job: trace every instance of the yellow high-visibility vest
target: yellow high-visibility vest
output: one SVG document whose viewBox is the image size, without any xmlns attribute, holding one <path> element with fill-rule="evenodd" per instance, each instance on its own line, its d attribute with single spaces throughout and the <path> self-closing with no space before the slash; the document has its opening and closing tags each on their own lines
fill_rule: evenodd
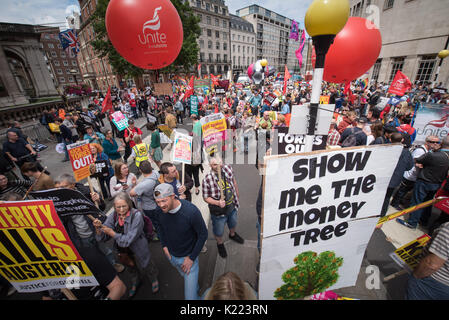
<svg viewBox="0 0 449 320">
<path fill-rule="evenodd" d="M 149 145 L 145 143 L 140 143 L 142 144 L 135 145 L 133 148 L 135 155 L 136 153 L 135 163 L 137 167 L 139 167 L 141 162 L 145 160 L 149 160 L 149 158 L 148 154 L 150 149 L 149 150 Z"/>
</svg>

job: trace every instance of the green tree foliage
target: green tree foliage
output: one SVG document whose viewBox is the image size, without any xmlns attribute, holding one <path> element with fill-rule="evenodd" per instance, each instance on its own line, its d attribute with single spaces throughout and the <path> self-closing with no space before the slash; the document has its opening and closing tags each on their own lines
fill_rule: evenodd
<svg viewBox="0 0 449 320">
<path fill-rule="evenodd" d="M 124 59 L 116 50 L 113 46 L 107 35 L 105 20 L 106 11 L 110 0 L 98 0 L 96 10 L 90 18 L 95 34 L 95 39 L 91 41 L 92 46 L 97 54 L 102 58 L 107 57 L 115 73 L 128 78 L 139 76 L 146 70 L 135 66 Z M 188 71 L 197 63 L 199 50 L 197 42 L 197 39 L 200 34 L 199 19 L 192 11 L 187 2 L 180 0 L 170 0 L 177 10 L 182 22 L 184 35 L 182 48 L 176 60 L 169 66 L 161 70 L 163 72 L 173 72 L 183 70 Z"/>
<path fill-rule="evenodd" d="M 300 254 L 294 258 L 295 267 L 288 270 L 281 276 L 285 284 L 275 290 L 274 297 L 280 300 L 300 299 L 307 296 L 323 292 L 328 288 L 337 282 L 339 277 L 338 272 L 338 268 L 343 264 L 343 258 L 336 257 L 334 252 L 330 251 L 326 251 L 318 254 L 312 251 L 308 251 Z"/>
</svg>

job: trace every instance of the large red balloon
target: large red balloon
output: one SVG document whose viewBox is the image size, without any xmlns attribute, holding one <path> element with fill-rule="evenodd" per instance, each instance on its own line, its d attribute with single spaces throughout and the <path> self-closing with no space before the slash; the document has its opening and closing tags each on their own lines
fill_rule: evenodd
<svg viewBox="0 0 449 320">
<path fill-rule="evenodd" d="M 122 57 L 132 64 L 141 68 L 148 69 L 159 69 L 170 65 L 178 56 L 182 46 L 183 38 L 183 33 L 182 22 L 176 9 L 169 0 L 111 0 L 108 6 L 106 14 L 106 26 L 109 38 L 115 48 Z"/>
<path fill-rule="evenodd" d="M 323 80 L 334 83 L 343 83 L 354 80 L 362 75 L 372 67 L 380 54 L 382 43 L 381 35 L 379 29 L 369 21 L 363 18 L 357 17 L 350 17 L 345 26 L 337 35 L 326 56 Z M 314 51 L 311 59 L 314 66 Z"/>
</svg>

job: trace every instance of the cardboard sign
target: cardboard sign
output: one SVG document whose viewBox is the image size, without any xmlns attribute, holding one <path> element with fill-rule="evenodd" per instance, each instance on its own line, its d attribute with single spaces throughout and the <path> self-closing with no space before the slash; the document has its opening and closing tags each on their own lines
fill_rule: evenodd
<svg viewBox="0 0 449 320">
<path fill-rule="evenodd" d="M 426 103 L 419 106 L 418 110 L 417 110 L 413 126 L 416 130 L 416 138 L 414 144 L 424 144 L 427 136 L 432 135 L 436 136 L 440 138 L 440 140 L 444 139 L 449 133 L 449 105 L 439 104 L 430 104 Z"/>
<path fill-rule="evenodd" d="M 399 248 L 390 254 L 390 257 L 399 265 L 405 269 L 411 274 L 415 268 L 419 263 L 421 254 L 424 248 L 430 240 L 431 238 L 429 235 L 425 234 L 420 237 L 405 245 Z"/>
<path fill-rule="evenodd" d="M 172 83 L 153 83 L 154 87 L 154 95 L 158 96 L 161 95 L 167 95 L 171 96 L 173 93 Z"/>
<path fill-rule="evenodd" d="M 77 215 L 87 215 L 89 214 L 95 216 L 103 215 L 103 213 L 93 204 L 91 200 L 85 198 L 81 193 L 76 190 L 68 189 L 54 189 L 39 191 L 32 192 L 29 194 L 36 199 L 43 200 L 49 200 L 53 201 L 53 204 L 58 215 L 62 217 L 66 216 Z"/>
<path fill-rule="evenodd" d="M 198 97 L 196 96 L 191 96 L 190 99 L 190 113 L 193 114 L 198 115 Z"/>
<path fill-rule="evenodd" d="M 366 248 L 377 223 L 387 189 L 393 172 L 402 150 L 402 145 L 378 145 L 305 153 L 298 155 L 265 157 L 266 173 L 264 182 L 262 248 L 259 294 L 260 299 L 296 299 L 326 291 L 355 285 Z"/>
<path fill-rule="evenodd" d="M 303 105 L 296 105 L 292 106 L 291 116 L 291 120 L 289 128 L 289 134 L 307 134 L 307 129 L 309 125 L 309 120 L 310 106 L 308 103 Z M 317 117 L 315 135 L 328 135 L 330 125 L 333 115 L 335 109 L 335 105 L 324 104 L 320 104 L 318 108 L 318 112 Z"/>
<path fill-rule="evenodd" d="M 277 135 L 278 147 L 277 151 L 279 155 L 287 154 L 300 153 L 305 151 L 305 139 L 306 135 L 296 134 L 288 134 L 289 127 L 277 127 Z M 320 136 L 314 136 L 313 151 L 322 150 L 326 149 L 327 136 Z"/>
<path fill-rule="evenodd" d="M 128 127 L 128 120 L 126 116 L 121 113 L 123 112 L 117 111 L 112 114 L 112 121 L 119 131 L 122 131 Z"/>
<path fill-rule="evenodd" d="M 222 143 L 226 140 L 226 128 L 227 130 L 226 119 L 222 113 L 216 113 L 204 117 L 200 119 L 202 127 L 204 146 L 207 153 L 218 152 L 218 145 Z"/>
<path fill-rule="evenodd" d="M 176 132 L 175 135 L 174 141 L 173 156 L 172 158 L 173 162 L 178 162 L 187 164 L 191 164 L 192 162 L 192 137 L 178 132 Z"/>
<path fill-rule="evenodd" d="M 91 177 L 96 178 L 106 178 L 109 176 L 109 172 L 108 161 L 104 160 L 100 161 L 96 161 L 93 165 L 92 163 L 93 168 L 91 170 Z"/>
<path fill-rule="evenodd" d="M 267 106 L 271 106 L 273 103 L 277 98 L 276 94 L 270 93 L 266 95 L 264 99 L 264 104 L 269 105 Z"/>
<path fill-rule="evenodd" d="M 0 205 L 0 253 L 1 259 L 0 274 L 14 286 L 18 292 L 23 293 L 37 292 L 54 289 L 68 288 L 78 286 L 97 286 L 98 283 L 92 273 L 75 248 L 57 214 L 53 205 L 52 201 L 30 201 L 6 202 Z"/>
<path fill-rule="evenodd" d="M 89 167 L 94 161 L 91 153 L 88 140 L 84 140 L 73 144 L 67 145 L 68 152 L 74 174 L 75 180 L 79 181 L 90 176 L 90 172 Z"/>
</svg>

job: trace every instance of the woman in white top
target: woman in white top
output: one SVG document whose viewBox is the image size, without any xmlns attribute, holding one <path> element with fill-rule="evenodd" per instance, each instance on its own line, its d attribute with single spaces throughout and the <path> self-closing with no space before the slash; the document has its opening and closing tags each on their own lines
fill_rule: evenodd
<svg viewBox="0 0 449 320">
<path fill-rule="evenodd" d="M 115 164 L 114 171 L 114 175 L 110 181 L 110 191 L 111 197 L 114 197 L 121 192 L 125 192 L 129 194 L 130 190 L 135 187 L 137 183 L 137 179 L 134 174 L 129 172 L 128 164 L 121 162 Z M 132 199 L 135 204 L 135 199 L 132 197 Z"/>
</svg>

